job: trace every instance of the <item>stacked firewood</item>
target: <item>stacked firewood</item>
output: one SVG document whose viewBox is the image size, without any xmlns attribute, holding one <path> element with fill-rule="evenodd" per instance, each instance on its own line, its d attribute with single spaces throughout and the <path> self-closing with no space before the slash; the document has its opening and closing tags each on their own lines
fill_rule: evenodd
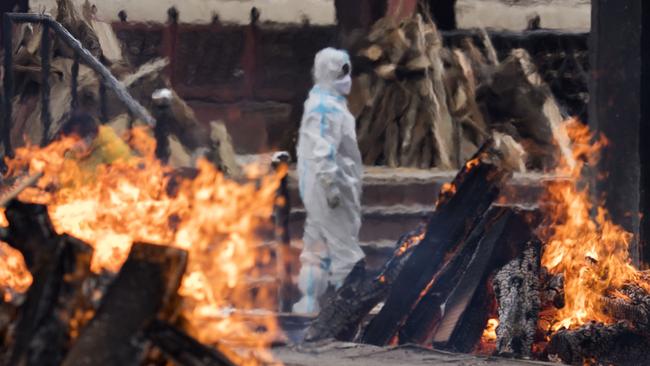
<svg viewBox="0 0 650 366">
<path fill-rule="evenodd" d="M 123 56 L 121 44 L 109 24 L 98 20 L 95 15 L 96 8 L 87 1 L 78 9 L 71 0 L 57 0 L 57 11 L 55 17 L 90 53 L 101 61 L 127 88 L 131 95 L 157 118 L 161 117 L 168 128 L 164 128 L 164 138 L 170 139 L 171 148 L 169 161 L 178 165 L 186 165 L 190 156 L 198 150 L 228 174 L 236 175 L 241 171 L 236 163 L 231 140 L 221 123 L 204 124 L 199 121 L 192 110 L 172 89 L 165 71 L 167 64 L 166 60 L 156 60 L 137 68 L 132 67 Z M 56 137 L 63 123 L 74 113 L 88 113 L 104 123 L 119 124 L 126 118 L 121 115 L 126 110 L 109 88 L 102 102 L 101 79 L 91 69 L 82 63 L 78 67 L 77 86 L 74 90 L 78 96 L 76 105 L 73 105 L 73 79 L 74 52 L 56 38 L 51 48 L 51 73 L 49 78 L 51 127 L 45 132 L 41 120 L 41 64 L 40 42 L 43 27 L 39 24 L 21 24 L 15 26 L 13 44 L 14 78 L 13 122 L 11 130 L 11 143 L 14 148 L 30 143 L 48 142 Z M 152 93 L 160 89 L 170 89 L 171 95 L 167 110 L 160 112 L 152 99 Z M 129 121 L 129 127 L 140 122 Z"/>
<path fill-rule="evenodd" d="M 444 48 L 441 36 L 433 22 L 417 15 L 400 23 L 391 18 L 380 19 L 373 27 L 366 40 L 359 43 L 361 50 L 355 54 L 355 66 L 360 74 L 357 78 L 355 91 L 353 111 L 357 115 L 359 143 L 365 164 L 425 168 L 435 167 L 445 169 L 456 167 L 471 157 L 495 130 L 508 134 L 524 146 L 529 156 L 525 164 L 530 168 L 545 169 L 555 165 L 557 151 L 553 126 L 562 122 L 562 117 L 549 89 L 540 79 L 525 50 L 516 50 L 503 62 L 499 61 L 487 34 L 483 32 L 483 44 L 479 48 L 468 37 L 459 48 Z"/>
<path fill-rule="evenodd" d="M 499 316 L 507 326 L 500 326 L 498 333 L 499 352 L 526 356 L 530 355 L 537 328 L 536 321 L 540 306 L 540 293 L 548 287 L 540 281 L 540 242 L 532 230 L 539 222 L 539 216 L 535 211 L 498 205 L 496 201 L 505 183 L 518 167 L 519 154 L 511 137 L 497 133 L 487 141 L 469 161 L 465 163 L 452 183 L 441 192 L 434 212 L 425 226 L 403 236 L 397 243 L 394 254 L 378 274 L 367 271 L 364 263 L 360 262 L 334 296 L 325 300 L 323 309 L 307 333 L 307 340 L 313 341 L 332 337 L 377 345 L 413 343 L 462 352 L 471 352 L 480 340 L 493 309 L 499 308 Z M 372 317 L 369 312 L 383 302 L 381 310 Z M 513 286 L 511 280 L 516 278 L 517 286 Z"/>
</svg>

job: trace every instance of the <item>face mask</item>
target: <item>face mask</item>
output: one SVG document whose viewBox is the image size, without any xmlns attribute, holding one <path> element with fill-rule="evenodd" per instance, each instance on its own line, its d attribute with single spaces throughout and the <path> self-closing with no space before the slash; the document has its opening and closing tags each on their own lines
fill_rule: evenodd
<svg viewBox="0 0 650 366">
<path fill-rule="evenodd" d="M 343 78 L 335 81 L 333 85 L 336 91 L 343 95 L 349 95 L 351 90 L 352 84 L 352 80 L 350 75 L 347 75 Z"/>
</svg>

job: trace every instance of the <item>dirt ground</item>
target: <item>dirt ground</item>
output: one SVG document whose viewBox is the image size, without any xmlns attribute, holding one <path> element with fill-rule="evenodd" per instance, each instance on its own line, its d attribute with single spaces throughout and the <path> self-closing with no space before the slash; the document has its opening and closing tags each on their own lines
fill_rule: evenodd
<svg viewBox="0 0 650 366">
<path fill-rule="evenodd" d="M 392 365 L 411 366 L 500 366 L 526 366 L 559 365 L 549 363 L 488 357 L 480 357 L 464 354 L 456 354 L 434 350 L 430 350 L 415 346 L 405 346 L 389 348 L 382 348 L 366 345 L 335 342 L 326 342 L 321 345 L 314 345 L 307 347 L 297 348 L 286 347 L 275 349 L 272 354 L 287 366 L 315 366 L 326 365 L 349 366 L 367 366 L 371 365 L 384 366 Z"/>
</svg>

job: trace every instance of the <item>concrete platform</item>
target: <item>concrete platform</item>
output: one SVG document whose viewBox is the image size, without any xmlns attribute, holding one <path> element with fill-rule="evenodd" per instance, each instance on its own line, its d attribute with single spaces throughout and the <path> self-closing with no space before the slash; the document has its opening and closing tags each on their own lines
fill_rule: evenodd
<svg viewBox="0 0 650 366">
<path fill-rule="evenodd" d="M 385 348 L 350 343 L 332 342 L 327 342 L 322 344 L 296 347 L 282 347 L 273 350 L 274 356 L 286 366 L 321 366 L 325 365 L 352 366 L 390 365 L 411 366 L 487 366 L 495 365 L 506 366 L 559 365 L 555 363 L 550 363 L 489 357 L 483 357 L 465 354 L 459 354 L 427 349 L 416 346 L 405 346 Z"/>
</svg>

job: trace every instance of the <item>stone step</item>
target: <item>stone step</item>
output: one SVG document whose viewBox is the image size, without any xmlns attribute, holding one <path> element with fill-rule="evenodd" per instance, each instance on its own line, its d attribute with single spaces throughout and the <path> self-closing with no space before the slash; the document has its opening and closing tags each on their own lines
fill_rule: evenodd
<svg viewBox="0 0 650 366">
<path fill-rule="evenodd" d="M 362 214 L 362 225 L 360 233 L 360 241 L 369 242 L 379 242 L 395 240 L 403 233 L 411 230 L 420 223 L 425 221 L 428 216 L 432 211 L 434 205 L 414 205 L 408 206 L 396 205 L 394 206 L 382 206 L 364 207 Z M 290 218 L 290 232 L 292 239 L 298 239 L 302 238 L 306 213 L 304 208 L 296 208 L 292 210 Z"/>
<path fill-rule="evenodd" d="M 392 169 L 373 167 L 367 169 L 364 178 L 362 206 L 362 227 L 360 233 L 360 241 L 370 243 L 395 241 L 403 233 L 411 230 L 426 219 L 433 210 L 440 187 L 454 178 L 456 172 L 439 172 L 426 170 L 404 169 Z M 499 203 L 527 206 L 537 205 L 544 191 L 545 183 L 564 178 L 536 173 L 516 174 L 502 193 Z M 298 194 L 296 174 L 293 170 L 290 174 L 290 202 L 292 206 L 290 220 L 290 234 L 294 240 L 302 237 L 306 213 Z"/>
<path fill-rule="evenodd" d="M 411 205 L 434 205 L 442 185 L 453 180 L 457 172 L 452 171 L 441 171 L 398 168 L 394 169 L 382 167 L 365 167 L 363 184 L 362 207 L 384 207 L 396 205 L 406 206 Z M 513 178 L 503 193 L 505 201 L 516 204 L 529 204 L 538 202 L 545 183 L 564 178 L 540 173 L 517 173 Z M 298 179 L 296 171 L 292 170 L 289 174 L 290 203 L 293 208 L 299 208 L 303 207 L 298 190 Z"/>
</svg>

